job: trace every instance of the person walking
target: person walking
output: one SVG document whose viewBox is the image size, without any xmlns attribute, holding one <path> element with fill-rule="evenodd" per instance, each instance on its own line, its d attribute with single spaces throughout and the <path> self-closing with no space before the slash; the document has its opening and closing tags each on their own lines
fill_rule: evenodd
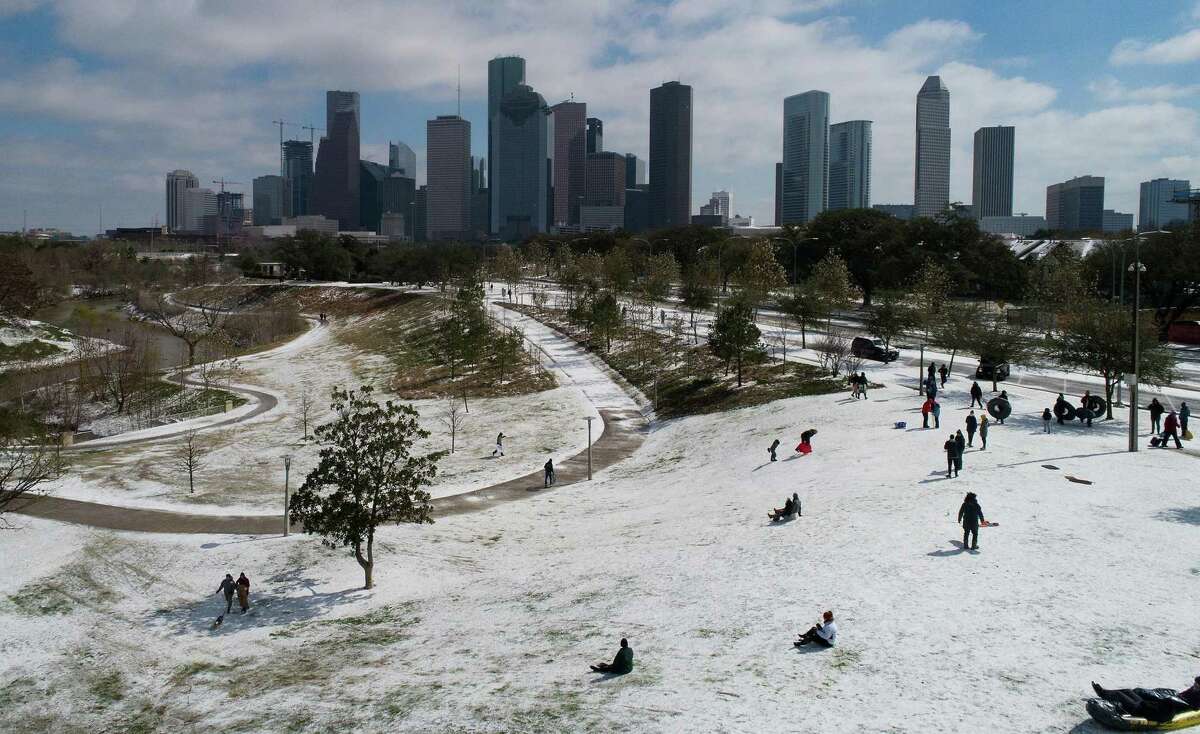
<svg viewBox="0 0 1200 734">
<path fill-rule="evenodd" d="M 859 396 L 859 386 L 857 373 L 851 372 L 848 378 L 848 381 L 851 387 L 853 399 L 857 400 Z"/>
<path fill-rule="evenodd" d="M 549 488 L 554 484 L 556 478 L 552 458 L 544 464 L 544 487 Z"/>
<path fill-rule="evenodd" d="M 224 614 L 229 614 L 231 610 L 234 596 L 236 589 L 236 585 L 232 575 L 227 573 L 215 593 L 219 594 L 224 593 L 227 606 Z"/>
<path fill-rule="evenodd" d="M 1188 420 L 1190 416 L 1190 409 L 1186 403 L 1182 401 L 1178 414 L 1180 425 L 1180 432 L 1186 439 L 1188 431 Z"/>
<path fill-rule="evenodd" d="M 1161 448 L 1167 448 L 1167 443 L 1168 439 L 1173 439 L 1177 449 L 1182 449 L 1178 429 L 1179 425 L 1177 415 L 1175 411 L 1171 411 L 1166 418 L 1160 444 Z"/>
<path fill-rule="evenodd" d="M 868 396 L 867 390 L 868 386 L 868 381 L 864 370 L 859 375 L 859 385 L 861 397 L 866 400 Z"/>
<path fill-rule="evenodd" d="M 937 382 L 935 377 L 930 377 L 927 382 L 926 390 L 926 394 L 930 399 L 935 399 L 938 392 Z"/>
<path fill-rule="evenodd" d="M 1162 432 L 1161 418 L 1166 409 L 1159 402 L 1157 398 L 1153 398 L 1149 405 L 1148 410 L 1150 415 L 1152 434 L 1156 435 Z"/>
<path fill-rule="evenodd" d="M 1090 391 L 1086 391 L 1081 399 L 1081 419 L 1085 420 L 1088 428 L 1092 427 L 1093 414 L 1090 405 L 1091 400 Z"/>
<path fill-rule="evenodd" d="M 927 400 L 922 404 L 921 411 L 923 419 L 923 428 L 929 428 L 929 416 L 932 411 L 934 402 L 932 398 L 927 398 Z"/>
<path fill-rule="evenodd" d="M 948 440 L 944 443 L 943 448 L 946 454 L 947 462 L 947 478 L 951 478 L 956 475 L 955 470 L 955 461 L 958 449 L 954 434 L 950 434 Z"/>
<path fill-rule="evenodd" d="M 931 361 L 927 369 L 927 383 L 931 383 L 935 380 L 936 370 L 936 365 Z"/>
<path fill-rule="evenodd" d="M 967 445 L 972 447 L 975 434 L 978 427 L 978 419 L 975 415 L 973 410 L 971 410 L 965 420 L 965 424 L 967 429 Z"/>
<path fill-rule="evenodd" d="M 495 448 L 492 455 L 494 458 L 498 453 L 502 458 L 504 455 L 503 444 L 503 440 L 506 436 L 501 432 L 497 435 L 496 441 Z"/>
<path fill-rule="evenodd" d="M 769 447 L 768 450 L 770 457 L 770 462 L 775 462 L 777 459 L 776 455 L 776 451 L 780 444 L 781 443 L 779 439 L 775 439 Z"/>
<path fill-rule="evenodd" d="M 1057 417 L 1057 423 L 1060 425 L 1064 425 L 1064 417 L 1068 404 L 1062 393 L 1059 393 L 1054 406 L 1054 412 Z"/>
<path fill-rule="evenodd" d="M 1043 412 L 1042 417 L 1044 433 L 1049 434 L 1051 433 L 1051 428 L 1053 416 L 1050 408 L 1046 407 Z"/>
<path fill-rule="evenodd" d="M 958 512 L 958 520 L 962 525 L 964 533 L 963 538 L 963 549 L 978 550 L 978 532 L 981 522 L 986 521 L 976 496 L 974 492 L 968 492 Z M 968 546 L 968 537 L 972 542 Z"/>
<path fill-rule="evenodd" d="M 941 409 L 940 404 L 934 400 L 931 409 L 931 411 L 935 421 L 935 428 L 940 428 L 940 413 Z"/>
<path fill-rule="evenodd" d="M 236 591 L 242 615 L 246 613 L 250 607 L 249 600 L 249 595 L 250 583 L 248 578 L 243 571 L 241 572 L 236 582 Z"/>
<path fill-rule="evenodd" d="M 1011 402 L 1007 394 L 1006 390 L 1002 390 L 999 398 L 1004 401 L 1010 403 L 1011 407 Z M 1004 425 L 1005 418 L 1000 416 L 997 420 L 999 424 Z"/>
<path fill-rule="evenodd" d="M 943 363 L 939 369 L 938 373 L 940 377 L 940 381 L 941 387 L 945 386 L 949 372 L 947 366 Z"/>
<path fill-rule="evenodd" d="M 955 477 L 963 468 L 963 464 L 966 442 L 961 429 L 956 431 L 955 437 L 956 453 L 954 462 L 955 468 Z"/>
<path fill-rule="evenodd" d="M 983 392 L 981 387 L 978 385 L 977 381 L 973 381 L 972 385 L 970 389 L 970 393 L 972 400 L 969 407 L 974 408 L 977 402 L 980 408 L 984 409 L 985 407 L 982 401 Z"/>
<path fill-rule="evenodd" d="M 987 437 L 989 425 L 989 421 L 987 415 L 982 415 L 979 422 L 979 434 L 981 441 L 981 450 L 986 450 L 987 446 Z"/>
</svg>

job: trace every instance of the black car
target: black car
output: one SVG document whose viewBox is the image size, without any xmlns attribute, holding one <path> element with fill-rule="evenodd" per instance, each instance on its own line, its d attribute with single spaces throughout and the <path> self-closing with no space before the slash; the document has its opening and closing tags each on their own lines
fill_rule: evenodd
<svg viewBox="0 0 1200 734">
<path fill-rule="evenodd" d="M 881 340 L 857 337 L 852 340 L 851 349 L 852 356 L 879 361 L 886 363 L 898 359 L 899 355 L 898 351 L 885 349 Z"/>
<path fill-rule="evenodd" d="M 1008 362 L 995 362 L 988 360 L 981 360 L 976 371 L 976 379 L 982 379 L 999 381 L 1008 379 L 1010 372 L 1010 368 Z"/>
</svg>

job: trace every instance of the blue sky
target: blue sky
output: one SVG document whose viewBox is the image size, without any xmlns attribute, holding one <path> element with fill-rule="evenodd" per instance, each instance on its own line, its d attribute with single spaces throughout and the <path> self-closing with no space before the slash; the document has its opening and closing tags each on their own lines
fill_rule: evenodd
<svg viewBox="0 0 1200 734">
<path fill-rule="evenodd" d="M 394 1 L 236 0 L 0 0 L 0 230 L 20 228 L 23 209 L 31 226 L 56 226 L 87 234 L 97 231 L 102 206 L 105 226 L 143 226 L 163 219 L 163 179 L 168 170 L 186 167 L 206 182 L 219 177 L 245 182 L 278 169 L 276 120 L 322 121 L 325 88 L 361 90 L 364 157 L 384 160 L 387 140 L 402 139 L 417 150 L 422 178 L 426 119 L 455 110 L 458 70 L 461 65 L 464 116 L 472 122 L 474 154 L 485 153 L 486 61 L 494 55 L 516 53 L 527 57 L 527 80 L 552 103 L 573 94 L 605 121 L 605 148 L 646 155 L 648 89 L 674 77 L 694 86 L 694 211 L 717 188 L 733 192 L 734 209 L 770 222 L 774 163 L 780 155 L 782 97 L 816 88 L 832 93 L 832 120 L 874 120 L 873 203 L 911 203 L 914 97 L 926 74 L 940 73 L 951 91 L 953 141 L 951 199 L 970 201 L 970 136 L 980 125 L 1016 125 L 1016 210 L 1042 214 L 1045 185 L 1081 173 L 1107 176 L 1106 207 L 1136 212 L 1137 182 L 1160 175 L 1200 180 L 1198 96 L 1200 89 L 1200 3 L 1153 0 L 1138 2 L 966 2 L 862 0 L 592 0 Z"/>
</svg>

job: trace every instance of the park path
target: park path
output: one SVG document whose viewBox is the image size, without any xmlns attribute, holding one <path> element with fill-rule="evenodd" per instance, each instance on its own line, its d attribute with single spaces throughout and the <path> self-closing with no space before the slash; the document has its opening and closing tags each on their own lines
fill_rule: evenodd
<svg viewBox="0 0 1200 734">
<path fill-rule="evenodd" d="M 512 324 L 520 325 L 526 336 L 539 350 L 560 379 L 579 388 L 601 417 L 590 446 L 556 466 L 556 482 L 553 488 L 544 488 L 542 472 L 537 471 L 509 481 L 432 500 L 434 518 L 484 510 L 502 503 L 533 497 L 541 493 L 587 480 L 589 460 L 593 473 L 629 458 L 644 441 L 645 421 L 635 401 L 613 377 L 606 366 L 577 343 L 530 318 L 492 305 L 492 309 Z M 50 496 L 19 500 L 10 510 L 23 515 L 120 531 L 171 533 L 259 535 L 281 534 L 284 522 L 282 512 L 276 515 L 214 515 L 117 506 Z M 161 434 L 142 440 L 158 440 Z"/>
</svg>

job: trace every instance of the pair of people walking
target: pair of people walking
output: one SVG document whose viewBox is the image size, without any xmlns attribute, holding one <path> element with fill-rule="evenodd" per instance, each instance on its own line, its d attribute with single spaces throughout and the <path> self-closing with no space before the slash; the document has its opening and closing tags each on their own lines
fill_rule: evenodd
<svg viewBox="0 0 1200 734">
<path fill-rule="evenodd" d="M 988 418 L 986 414 L 979 417 L 975 415 L 973 410 L 971 410 L 965 420 L 965 424 L 967 431 L 967 446 L 972 448 L 975 435 L 978 431 L 982 444 L 981 450 L 986 449 L 986 445 L 988 425 Z"/>
<path fill-rule="evenodd" d="M 940 428 L 940 415 L 941 407 L 934 397 L 929 397 L 922 406 L 921 411 L 923 419 L 923 428 L 929 428 L 929 418 L 932 414 L 935 423 L 934 428 Z"/>
<path fill-rule="evenodd" d="M 954 433 L 949 435 L 949 439 L 944 443 L 943 448 L 946 454 L 947 460 L 947 478 L 957 477 L 963 466 L 963 455 L 965 452 L 966 440 L 960 429 Z"/>
<path fill-rule="evenodd" d="M 227 573 L 217 589 L 216 594 L 224 594 L 226 605 L 225 613 L 218 617 L 218 624 L 223 617 L 231 612 L 234 596 L 236 594 L 242 614 L 246 613 L 250 607 L 249 598 L 250 581 L 243 571 L 236 581 L 233 579 L 232 575 Z"/>
<path fill-rule="evenodd" d="M 867 399 L 867 391 L 868 383 L 864 372 L 856 374 L 852 372 L 849 377 L 852 388 L 852 397 L 856 399 Z"/>
</svg>

